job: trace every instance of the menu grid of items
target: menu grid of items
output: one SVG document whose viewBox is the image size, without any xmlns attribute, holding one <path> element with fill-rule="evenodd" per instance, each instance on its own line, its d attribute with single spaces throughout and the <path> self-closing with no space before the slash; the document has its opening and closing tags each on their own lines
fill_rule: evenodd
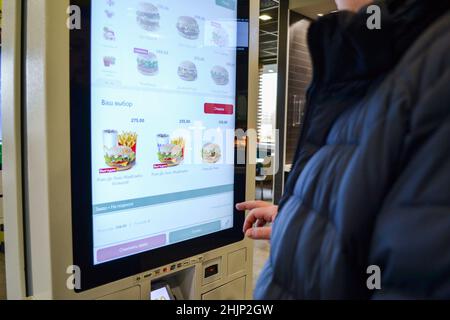
<svg viewBox="0 0 450 320">
<path fill-rule="evenodd" d="M 126 0 L 97 0 L 92 2 L 92 72 L 91 76 L 92 156 L 92 180 L 94 227 L 94 262 L 98 264 L 231 228 L 233 227 L 234 197 L 234 131 L 235 127 L 237 4 L 235 0 L 201 0 L 190 2 L 175 0 L 156 1 Z"/>
</svg>

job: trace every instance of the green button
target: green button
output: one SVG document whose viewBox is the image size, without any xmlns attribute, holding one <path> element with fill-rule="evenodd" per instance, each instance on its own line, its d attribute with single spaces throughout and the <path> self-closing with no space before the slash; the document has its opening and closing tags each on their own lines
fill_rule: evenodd
<svg viewBox="0 0 450 320">
<path fill-rule="evenodd" d="M 236 8 L 236 1 L 234 0 L 216 0 L 216 5 L 224 7 L 228 9 L 235 10 Z"/>
<path fill-rule="evenodd" d="M 199 237 L 220 231 L 221 229 L 221 221 L 217 221 L 210 223 L 201 225 L 185 229 L 172 232 L 169 235 L 169 239 L 170 243 L 175 243 L 180 242 Z"/>
</svg>

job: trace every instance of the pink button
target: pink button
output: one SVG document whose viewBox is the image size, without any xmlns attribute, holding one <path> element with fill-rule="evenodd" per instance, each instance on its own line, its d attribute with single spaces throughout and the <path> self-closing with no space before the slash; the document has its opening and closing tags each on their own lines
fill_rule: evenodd
<svg viewBox="0 0 450 320">
<path fill-rule="evenodd" d="M 135 241 L 128 243 L 110 247 L 103 249 L 97 251 L 97 262 L 104 262 L 139 253 L 151 250 L 152 249 L 164 246 L 167 240 L 165 234 L 157 236 Z"/>
<path fill-rule="evenodd" d="M 215 114 L 228 115 L 232 115 L 234 112 L 234 107 L 233 105 L 225 104 L 219 104 L 209 103 L 205 103 L 204 108 L 205 113 L 208 114 Z"/>
</svg>

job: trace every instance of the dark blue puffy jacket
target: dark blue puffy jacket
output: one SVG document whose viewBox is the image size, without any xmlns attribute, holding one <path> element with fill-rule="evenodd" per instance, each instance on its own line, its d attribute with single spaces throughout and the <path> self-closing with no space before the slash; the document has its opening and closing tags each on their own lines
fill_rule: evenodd
<svg viewBox="0 0 450 320">
<path fill-rule="evenodd" d="M 366 26 L 368 15 L 365 10 L 355 14 L 344 12 L 329 15 L 312 24 L 308 37 L 314 68 L 313 81 L 309 91 L 305 122 L 295 161 L 273 228 L 270 257 L 257 284 L 255 299 L 401 299 L 450 298 L 450 0 L 387 0 L 376 3 L 382 8 L 382 30 L 369 30 Z M 381 290 L 370 291 L 367 286 L 368 268 L 371 264 L 381 268 Z"/>
</svg>

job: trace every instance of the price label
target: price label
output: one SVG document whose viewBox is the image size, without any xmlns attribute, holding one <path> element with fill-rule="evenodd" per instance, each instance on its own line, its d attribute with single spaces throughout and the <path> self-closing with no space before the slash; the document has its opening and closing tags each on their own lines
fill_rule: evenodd
<svg viewBox="0 0 450 320">
<path fill-rule="evenodd" d="M 183 119 L 178 122 L 181 124 L 191 124 L 191 120 Z"/>
<path fill-rule="evenodd" d="M 168 11 L 169 9 L 169 7 L 165 5 L 160 5 L 162 4 L 158 5 L 158 8 L 162 10 Z"/>
<path fill-rule="evenodd" d="M 131 121 L 131 123 L 136 124 L 140 124 L 145 123 L 145 119 L 141 118 L 132 118 Z"/>
<path fill-rule="evenodd" d="M 161 55 L 168 55 L 169 54 L 168 50 L 157 50 L 157 53 Z"/>
<path fill-rule="evenodd" d="M 201 21 L 205 21 L 206 20 L 205 17 L 196 15 L 195 18 L 196 19 Z"/>
<path fill-rule="evenodd" d="M 222 125 L 227 125 L 228 123 L 228 121 L 224 120 L 219 121 L 219 124 Z"/>
</svg>

